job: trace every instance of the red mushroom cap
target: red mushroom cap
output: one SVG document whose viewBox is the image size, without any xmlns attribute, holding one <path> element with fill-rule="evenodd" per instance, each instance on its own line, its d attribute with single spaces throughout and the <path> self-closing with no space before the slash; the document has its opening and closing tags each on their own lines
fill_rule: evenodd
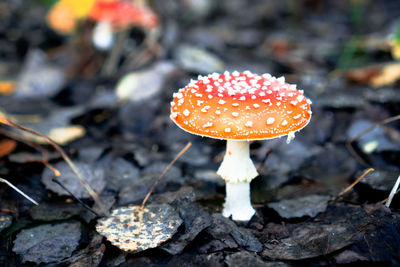
<svg viewBox="0 0 400 267">
<path fill-rule="evenodd" d="M 156 15 L 151 10 L 144 6 L 135 5 L 132 1 L 126 1 L 118 0 L 114 1 L 106 0 L 97 0 L 94 4 L 90 13 L 89 17 L 95 21 L 110 22 L 117 28 L 123 28 L 134 24 L 143 26 L 147 28 L 153 28 L 158 24 L 158 20 Z"/>
<path fill-rule="evenodd" d="M 302 90 L 297 90 L 295 85 L 285 83 L 284 77 L 276 78 L 269 74 L 257 75 L 247 71 L 242 73 L 236 72 L 231 73 L 227 72 L 220 74 L 214 73 L 205 77 L 199 76 L 198 80 L 192 81 L 184 88 L 175 93 L 171 106 L 171 119 L 181 128 L 191 133 L 203 136 L 220 139 L 243 140 L 270 139 L 290 134 L 301 129 L 307 125 L 311 118 L 310 100 L 305 98 Z"/>
</svg>

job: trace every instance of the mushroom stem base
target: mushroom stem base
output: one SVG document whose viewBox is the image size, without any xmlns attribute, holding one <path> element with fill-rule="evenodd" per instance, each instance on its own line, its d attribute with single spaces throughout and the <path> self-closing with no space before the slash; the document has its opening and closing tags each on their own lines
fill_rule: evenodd
<svg viewBox="0 0 400 267">
<path fill-rule="evenodd" d="M 240 182 L 236 183 L 226 183 L 226 197 L 223 211 L 222 215 L 225 217 L 228 217 L 232 215 L 232 219 L 238 221 L 249 221 L 253 215 L 254 215 L 255 211 L 251 205 L 250 200 L 250 183 L 246 182 Z"/>
</svg>

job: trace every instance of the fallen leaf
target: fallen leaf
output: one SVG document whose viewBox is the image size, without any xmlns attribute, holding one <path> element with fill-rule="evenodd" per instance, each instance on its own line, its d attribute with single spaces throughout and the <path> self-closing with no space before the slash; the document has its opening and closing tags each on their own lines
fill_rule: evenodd
<svg viewBox="0 0 400 267">
<path fill-rule="evenodd" d="M 65 195 L 69 196 L 69 193 L 67 192 L 56 183 L 51 180 L 54 178 L 56 179 L 61 183 L 78 198 L 90 198 L 89 194 L 77 178 L 70 167 L 66 162 L 59 162 L 53 166 L 62 174 L 56 178 L 53 171 L 49 169 L 45 169 L 42 175 L 42 181 L 46 188 L 60 195 Z M 83 163 L 79 162 L 75 162 L 75 166 L 85 179 L 93 190 L 99 193 L 104 189 L 106 183 L 104 176 L 104 170 L 100 166 Z"/>
<path fill-rule="evenodd" d="M 305 216 L 315 217 L 318 213 L 323 212 L 326 210 L 328 204 L 329 196 L 314 195 L 307 195 L 309 196 L 304 196 L 292 199 L 285 199 L 278 202 L 269 203 L 267 207 L 273 208 L 277 212 L 278 212 L 281 217 L 286 218 L 297 218 Z"/>
<path fill-rule="evenodd" d="M 16 86 L 14 81 L 0 81 L 0 94 L 7 95 L 8 95 L 12 94 L 15 90 Z"/>
<path fill-rule="evenodd" d="M 17 142 L 13 140 L 9 139 L 4 139 L 0 141 L 0 158 L 1 158 L 11 153 L 16 148 L 17 144 Z"/>
<path fill-rule="evenodd" d="M 383 68 L 379 74 L 371 79 L 371 85 L 375 87 L 380 87 L 390 85 L 394 83 L 400 79 L 400 63 L 392 63 L 394 64 L 389 64 L 383 67 Z"/>
<path fill-rule="evenodd" d="M 29 52 L 17 83 L 17 88 L 13 96 L 20 99 L 33 98 L 51 97 L 57 94 L 63 87 L 66 81 L 62 68 L 50 63 L 46 54 L 42 51 L 37 49 Z"/>
<path fill-rule="evenodd" d="M 134 72 L 126 75 L 119 81 L 115 90 L 119 100 L 124 101 L 128 100 L 134 102 L 138 102 L 150 99 L 158 94 L 159 94 L 165 83 L 166 77 L 174 71 L 176 70 L 175 65 L 170 62 L 166 61 L 165 62 L 161 62 L 150 68 L 139 72 Z"/>
<path fill-rule="evenodd" d="M 143 211 L 143 218 L 142 223 L 140 226 L 139 214 L 140 206 L 131 205 L 131 206 L 117 208 L 112 211 L 110 216 L 100 220 L 96 226 L 96 230 L 108 239 L 112 244 L 125 251 L 132 252 L 137 252 L 156 247 L 166 240 L 170 239 L 182 223 L 182 219 L 178 215 L 177 211 L 167 204 L 153 204 L 145 207 Z"/>
<path fill-rule="evenodd" d="M 14 242 L 13 251 L 21 256 L 23 262 L 30 261 L 28 262 L 43 263 L 57 262 L 71 256 L 72 252 L 77 248 L 81 235 L 81 224 L 77 221 L 72 223 L 62 223 L 53 225 L 49 224 L 42 225 L 29 229 L 22 230 L 17 236 Z"/>
<path fill-rule="evenodd" d="M 78 125 L 73 125 L 75 126 L 67 126 L 67 127 L 51 129 L 48 135 L 48 136 L 59 144 L 64 145 L 68 143 L 85 135 L 86 131 L 83 127 Z"/>
</svg>

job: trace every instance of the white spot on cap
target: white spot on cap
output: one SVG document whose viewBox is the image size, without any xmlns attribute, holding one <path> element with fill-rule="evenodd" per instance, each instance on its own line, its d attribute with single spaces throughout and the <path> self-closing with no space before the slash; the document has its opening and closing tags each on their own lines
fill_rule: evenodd
<svg viewBox="0 0 400 267">
<path fill-rule="evenodd" d="M 171 101 L 170 104 L 171 106 L 175 106 L 175 102 L 173 101 Z"/>
<path fill-rule="evenodd" d="M 203 95 L 199 93 L 196 93 L 195 96 L 198 97 L 203 97 Z"/>
<path fill-rule="evenodd" d="M 277 81 L 279 81 L 281 83 L 285 83 L 285 78 L 286 77 L 282 76 L 278 78 L 277 77 Z"/>
<path fill-rule="evenodd" d="M 206 106 L 202 108 L 201 111 L 201 112 L 205 112 L 203 113 L 207 112 L 210 107 L 211 106 Z"/>
<path fill-rule="evenodd" d="M 313 102 L 309 99 L 307 99 L 307 103 L 311 105 L 312 103 Z"/>
<path fill-rule="evenodd" d="M 263 92 L 260 92 L 259 94 L 260 96 L 264 96 L 267 95 Z"/>
<path fill-rule="evenodd" d="M 228 133 L 231 132 L 231 128 L 225 128 L 224 131 Z"/>
<path fill-rule="evenodd" d="M 178 112 L 172 112 L 171 115 L 172 118 L 176 118 L 178 114 L 176 113 Z"/>
<path fill-rule="evenodd" d="M 253 122 L 251 121 L 247 121 L 245 124 L 246 127 L 252 127 L 253 126 Z"/>
<path fill-rule="evenodd" d="M 239 113 L 237 112 L 232 112 L 232 116 L 237 117 L 239 116 Z"/>
<path fill-rule="evenodd" d="M 293 117 L 295 119 L 299 119 L 301 116 L 301 114 L 299 114 Z"/>
<path fill-rule="evenodd" d="M 264 99 L 261 101 L 270 105 L 272 105 L 271 100 L 269 99 Z"/>
<path fill-rule="evenodd" d="M 296 101 L 290 101 L 290 105 L 291 104 L 295 106 L 296 106 L 298 102 Z"/>
<path fill-rule="evenodd" d="M 261 106 L 258 104 L 253 104 L 254 108 L 259 108 Z"/>
<path fill-rule="evenodd" d="M 201 100 L 197 100 L 197 105 L 200 106 L 205 102 Z"/>
<path fill-rule="evenodd" d="M 217 103 L 222 105 L 226 103 L 227 102 L 221 99 L 218 101 L 219 102 Z"/>
<path fill-rule="evenodd" d="M 287 120 L 284 120 L 282 123 L 283 127 L 284 126 L 288 124 Z"/>
<path fill-rule="evenodd" d="M 251 99 L 255 100 L 256 99 L 256 95 L 252 95 L 251 98 Z"/>
<path fill-rule="evenodd" d="M 183 111 L 183 115 L 188 116 L 190 115 L 190 113 L 188 109 L 186 109 Z"/>
<path fill-rule="evenodd" d="M 242 101 L 246 100 L 245 96 L 242 96 L 238 99 Z"/>
<path fill-rule="evenodd" d="M 208 128 L 212 126 L 213 124 L 210 122 L 208 122 L 202 126 L 205 128 Z"/>
<path fill-rule="evenodd" d="M 301 102 L 304 98 L 304 96 L 302 95 L 298 95 L 296 99 L 297 99 L 298 102 Z"/>
<path fill-rule="evenodd" d="M 233 103 L 232 106 L 239 106 L 239 104 L 237 103 Z"/>
<path fill-rule="evenodd" d="M 275 119 L 276 118 L 271 117 L 267 119 L 267 124 L 269 125 L 274 123 Z"/>
<path fill-rule="evenodd" d="M 208 96 L 209 99 L 212 99 L 213 97 L 210 93 Z"/>
<path fill-rule="evenodd" d="M 181 99 L 183 96 L 183 94 L 179 92 L 178 93 L 174 93 L 173 96 L 174 97 L 178 97 L 176 98 Z"/>
<path fill-rule="evenodd" d="M 221 114 L 221 111 L 220 110 L 216 110 L 215 113 L 219 115 Z"/>
</svg>

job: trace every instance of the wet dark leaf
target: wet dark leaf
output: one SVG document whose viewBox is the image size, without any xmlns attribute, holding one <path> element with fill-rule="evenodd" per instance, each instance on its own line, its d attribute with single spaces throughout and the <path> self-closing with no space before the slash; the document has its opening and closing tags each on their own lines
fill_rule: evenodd
<svg viewBox="0 0 400 267">
<path fill-rule="evenodd" d="M 373 189 L 386 191 L 390 191 L 392 188 L 399 174 L 399 171 L 378 169 L 374 171 L 367 174 L 360 182 L 361 183 L 367 184 L 373 188 Z M 361 171 L 360 174 L 361 176 Z"/>
<path fill-rule="evenodd" d="M 268 207 L 272 208 L 279 213 L 280 216 L 284 218 L 296 218 L 306 216 L 315 217 L 318 213 L 323 212 L 326 210 L 330 196 L 312 195 L 308 195 L 310 196 L 306 196 L 287 200 L 285 199 L 278 202 L 269 203 Z"/>
<path fill-rule="evenodd" d="M 59 92 L 65 82 L 65 76 L 60 67 L 49 63 L 46 54 L 39 50 L 32 50 L 27 57 L 24 68 L 20 75 L 17 88 L 15 92 L 14 96 L 20 98 L 37 98 L 53 96 Z"/>
<path fill-rule="evenodd" d="M 72 253 L 76 248 L 80 239 L 81 233 L 80 226 L 82 225 L 78 222 L 69 222 L 67 223 L 62 223 L 53 225 L 49 224 L 42 225 L 21 231 L 17 236 L 14 242 L 13 251 L 22 256 L 23 263 L 27 261 L 38 263 L 44 263 L 57 262 L 71 256 Z"/>
<path fill-rule="evenodd" d="M 54 165 L 55 168 L 60 171 L 61 175 L 59 177 L 55 177 L 53 172 L 49 169 L 45 169 L 42 175 L 42 181 L 46 188 L 60 195 L 70 195 L 64 189 L 54 182 L 53 183 L 52 179 L 56 179 L 60 182 L 78 198 L 89 198 L 89 193 L 85 189 L 71 169 L 65 162 L 60 162 Z M 96 192 L 100 193 L 104 189 L 105 185 L 104 170 L 99 166 L 94 164 L 90 165 L 85 163 L 75 162 L 74 163 L 76 167 L 88 183 Z"/>
<path fill-rule="evenodd" d="M 230 267 L 239 266 L 263 267 L 282 267 L 291 266 L 287 264 L 282 262 L 267 262 L 265 261 L 259 256 L 255 253 L 251 253 L 246 251 L 242 251 L 231 254 L 225 257 L 225 261 L 226 265 Z"/>
<path fill-rule="evenodd" d="M 212 217 L 212 222 L 211 226 L 207 230 L 208 234 L 210 234 L 213 238 L 213 240 L 200 248 L 200 252 L 213 252 L 224 249 L 229 248 L 241 248 L 254 252 L 260 252 L 262 249 L 262 245 L 258 239 L 253 236 L 251 232 L 247 229 L 240 227 L 236 226 L 234 222 L 226 218 L 219 214 L 214 214 Z"/>
<path fill-rule="evenodd" d="M 379 244 L 378 238 L 374 235 L 381 234 L 388 230 L 381 229 L 383 225 L 387 224 L 392 220 L 385 209 L 375 208 L 368 213 L 361 209 L 356 207 L 339 205 L 331 208 L 330 212 L 320 215 L 316 221 L 312 221 L 299 224 L 287 225 L 290 230 L 290 236 L 282 239 L 268 241 L 264 244 L 265 248 L 261 255 L 272 259 L 293 260 L 297 260 L 311 258 L 326 255 L 355 243 L 364 242 L 365 238 L 373 240 Z M 400 242 L 397 242 L 399 238 L 399 230 L 393 232 L 394 236 L 394 243 L 397 247 L 400 246 Z M 369 233 L 376 233 L 370 237 Z M 377 248 L 370 248 L 374 252 Z M 376 257 L 381 260 L 385 257 Z M 387 252 L 390 254 L 394 250 Z"/>
<path fill-rule="evenodd" d="M 81 251 L 80 251 L 70 259 L 71 265 L 70 263 L 69 267 L 77 267 L 86 266 L 97 267 L 100 263 L 103 257 L 104 253 L 106 249 L 105 245 L 101 243 L 103 238 L 101 235 L 95 234 L 94 233 L 93 239 L 92 237 L 91 241 L 87 247 Z"/>
<path fill-rule="evenodd" d="M 40 203 L 40 205 L 31 207 L 30 214 L 34 220 L 52 221 L 55 220 L 64 220 L 80 214 L 85 210 L 82 206 L 72 203 Z"/>
</svg>

